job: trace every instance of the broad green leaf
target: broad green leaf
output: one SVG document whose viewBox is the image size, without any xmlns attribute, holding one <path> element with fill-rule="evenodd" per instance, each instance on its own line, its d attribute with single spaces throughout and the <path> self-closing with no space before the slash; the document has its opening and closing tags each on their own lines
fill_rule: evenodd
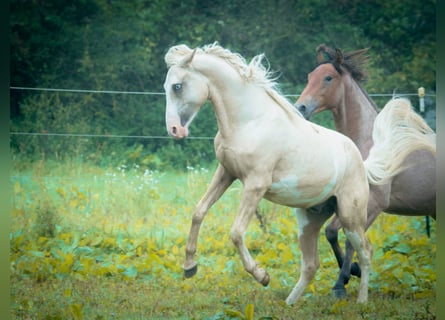
<svg viewBox="0 0 445 320">
<path fill-rule="evenodd" d="M 247 320 L 253 320 L 254 318 L 254 305 L 252 304 L 248 304 L 246 307 L 245 311 L 246 317 Z"/>
<path fill-rule="evenodd" d="M 97 236 L 91 241 L 90 245 L 94 247 L 100 245 L 103 240 L 103 237 L 101 236 Z"/>
<path fill-rule="evenodd" d="M 224 313 L 229 316 L 232 317 L 234 317 L 240 319 L 246 319 L 246 317 L 239 311 L 230 309 L 226 309 L 225 311 L 224 309 Z"/>
<path fill-rule="evenodd" d="M 70 310 L 72 314 L 75 319 L 83 319 L 82 307 L 84 307 L 80 304 L 70 304 Z"/>
<path fill-rule="evenodd" d="M 129 266 L 131 267 L 126 268 L 126 270 L 122 273 L 125 275 L 131 278 L 135 278 L 137 276 L 138 272 L 135 266 L 133 265 Z"/>
<path fill-rule="evenodd" d="M 392 249 L 398 253 L 407 254 L 411 253 L 411 248 L 408 244 L 404 243 L 401 243 Z"/>
</svg>

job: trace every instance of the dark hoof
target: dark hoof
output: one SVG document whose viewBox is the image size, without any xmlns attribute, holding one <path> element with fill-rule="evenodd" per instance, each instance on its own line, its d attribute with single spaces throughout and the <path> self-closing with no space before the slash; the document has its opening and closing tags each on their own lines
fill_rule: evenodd
<svg viewBox="0 0 445 320">
<path fill-rule="evenodd" d="M 269 284 L 270 280 L 270 277 L 267 273 L 265 277 L 264 277 L 260 283 L 265 287 L 267 287 Z"/>
<path fill-rule="evenodd" d="M 186 269 L 184 270 L 184 274 L 185 278 L 190 278 L 194 276 L 197 272 L 197 265 L 194 266 L 190 269 Z"/>
<path fill-rule="evenodd" d="M 333 294 L 335 298 L 340 299 L 345 298 L 347 294 L 346 291 L 347 290 L 343 287 L 344 288 L 336 288 L 334 287 L 332 291 L 333 291 Z"/>
<path fill-rule="evenodd" d="M 351 264 L 351 275 L 355 276 L 359 278 L 361 277 L 361 270 L 359 264 L 356 262 L 355 262 Z"/>
</svg>

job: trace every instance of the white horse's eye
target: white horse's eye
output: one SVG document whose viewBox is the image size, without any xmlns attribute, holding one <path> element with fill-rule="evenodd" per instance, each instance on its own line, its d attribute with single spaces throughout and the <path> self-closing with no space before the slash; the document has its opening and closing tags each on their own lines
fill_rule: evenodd
<svg viewBox="0 0 445 320">
<path fill-rule="evenodd" d="M 180 91 L 182 88 L 182 84 L 180 83 L 175 83 L 177 84 L 173 84 L 172 87 L 174 91 Z"/>
</svg>

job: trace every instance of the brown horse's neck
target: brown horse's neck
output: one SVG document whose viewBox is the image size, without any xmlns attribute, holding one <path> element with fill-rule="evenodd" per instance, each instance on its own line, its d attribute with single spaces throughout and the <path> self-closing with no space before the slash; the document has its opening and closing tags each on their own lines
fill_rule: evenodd
<svg viewBox="0 0 445 320">
<path fill-rule="evenodd" d="M 366 159 L 373 144 L 372 137 L 373 125 L 378 112 L 369 97 L 361 86 L 354 80 L 348 76 L 344 76 L 349 78 L 345 83 L 343 98 L 335 110 L 333 110 L 333 114 L 336 130 L 348 136 L 358 147 L 363 158 Z"/>
</svg>

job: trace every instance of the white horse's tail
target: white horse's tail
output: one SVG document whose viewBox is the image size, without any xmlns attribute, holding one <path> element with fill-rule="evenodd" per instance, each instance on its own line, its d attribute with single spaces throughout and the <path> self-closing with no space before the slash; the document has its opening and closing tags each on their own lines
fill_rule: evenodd
<svg viewBox="0 0 445 320">
<path fill-rule="evenodd" d="M 403 162 L 408 155 L 415 150 L 424 149 L 436 154 L 436 135 L 423 119 L 412 108 L 410 101 L 405 98 L 394 98 L 389 101 L 378 115 L 375 120 L 373 131 L 373 140 L 374 144 L 370 151 L 365 163 L 369 183 L 376 185 L 381 185 L 386 183 L 393 177 L 408 167 L 401 166 Z"/>
</svg>

